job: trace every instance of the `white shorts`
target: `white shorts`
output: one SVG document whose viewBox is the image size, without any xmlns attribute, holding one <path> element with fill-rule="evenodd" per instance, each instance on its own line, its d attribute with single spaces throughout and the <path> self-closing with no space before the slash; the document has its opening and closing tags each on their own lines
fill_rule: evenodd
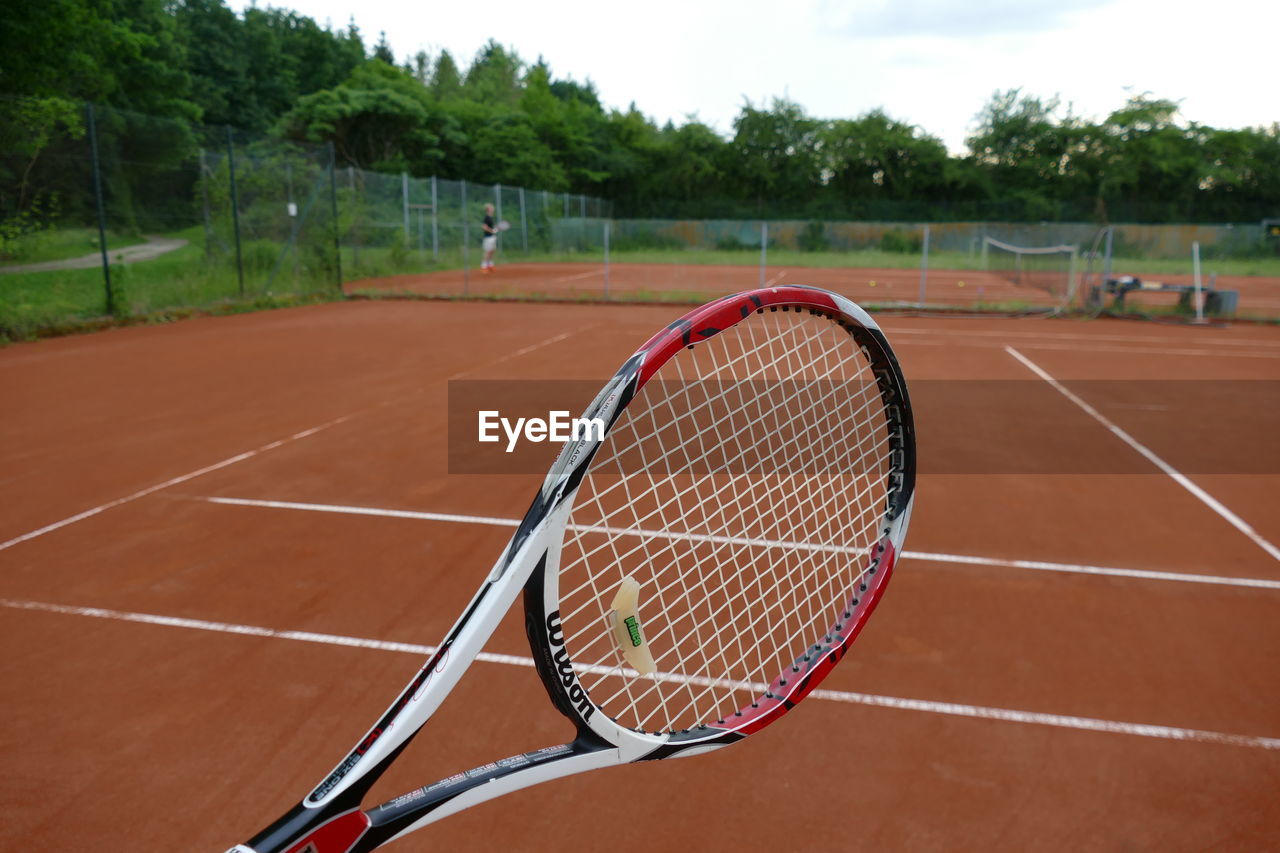
<svg viewBox="0 0 1280 853">
<path fill-rule="evenodd" d="M 482 244 L 483 251 L 496 251 L 497 239 L 496 235 L 488 235 L 483 237 Z"/>
</svg>

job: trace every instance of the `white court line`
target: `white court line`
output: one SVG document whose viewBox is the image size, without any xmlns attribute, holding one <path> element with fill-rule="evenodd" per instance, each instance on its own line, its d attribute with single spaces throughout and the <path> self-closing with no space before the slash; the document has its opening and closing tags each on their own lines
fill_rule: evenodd
<svg viewBox="0 0 1280 853">
<path fill-rule="evenodd" d="M 987 566 L 1067 573 L 1280 590 L 1280 580 L 1218 576 L 1024 560 L 1014 560 L 907 550 L 900 555 L 904 558 L 941 563 Z M 450 523 L 462 523 L 514 528 L 519 526 L 519 519 L 322 504 L 216 497 L 207 497 L 207 501 L 217 504 L 410 519 Z M 658 538 L 717 543 L 735 543 L 766 547 L 798 547 L 807 550 L 838 553 L 857 553 L 860 549 L 800 543 L 693 534 L 675 534 L 662 531 L 603 529 L 600 531 L 646 538 Z"/>
<path fill-rule="evenodd" d="M 784 270 L 775 276 L 770 279 L 765 283 L 765 287 L 769 287 L 772 286 L 778 282 L 787 274 L 788 270 Z"/>
<path fill-rule="evenodd" d="M 1043 380 L 1154 465 L 1252 541 L 1274 559 L 1280 562 L 1280 549 L 1256 532 L 1250 525 L 1157 455 L 1103 415 L 1096 409 L 1062 385 L 1043 369 L 1012 347 L 1004 346 L 1006 351 Z"/>
<path fill-rule="evenodd" d="M 585 326 L 572 332 L 561 333 L 517 350 L 486 363 L 454 374 L 447 379 L 451 380 L 460 378 L 491 367 L 517 357 L 522 356 L 565 339 L 591 326 Z"/>
<path fill-rule="evenodd" d="M 1280 738 L 1255 736 L 1008 709 L 824 689 L 818 688 L 808 695 L 817 700 L 880 707 L 978 719 L 1181 741 L 1185 741 L 1271 750 L 1280 749 Z M 0 605 L 9 608 L 213 632 L 414 654 L 428 656 L 436 652 L 436 647 L 322 633 L 271 629 L 265 627 L 24 600 L 0 599 Z M 767 685 L 743 684 L 726 680 L 663 674 L 661 680 L 697 684 L 713 684 L 730 688 L 767 689 Z M 533 668 L 535 662 L 529 657 L 485 652 L 479 652 L 475 659 L 483 662 Z"/>
<path fill-rule="evenodd" d="M 586 272 L 550 279 L 554 282 L 566 282 L 596 276 L 603 276 L 603 266 L 602 268 L 591 270 Z"/>
<path fill-rule="evenodd" d="M 222 461 L 136 492 L 125 497 L 108 502 L 1 543 L 0 551 L 93 516 L 106 510 L 140 498 L 242 461 L 285 444 L 314 434 L 329 427 L 348 420 L 354 415 L 348 415 L 300 432 Z"/>
</svg>

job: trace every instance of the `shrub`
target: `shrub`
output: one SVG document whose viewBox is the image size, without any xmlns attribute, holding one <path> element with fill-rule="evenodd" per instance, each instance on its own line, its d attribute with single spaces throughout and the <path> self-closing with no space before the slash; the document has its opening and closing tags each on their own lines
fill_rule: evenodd
<svg viewBox="0 0 1280 853">
<path fill-rule="evenodd" d="M 898 228 L 883 233 L 880 242 L 880 250 L 887 252 L 904 254 L 919 253 L 922 249 L 923 243 L 921 237 L 917 235 Z"/>
<path fill-rule="evenodd" d="M 817 252 L 826 251 L 830 248 L 826 237 L 823 223 L 816 221 L 809 221 L 798 237 L 798 246 L 802 251 L 811 252 Z"/>
</svg>

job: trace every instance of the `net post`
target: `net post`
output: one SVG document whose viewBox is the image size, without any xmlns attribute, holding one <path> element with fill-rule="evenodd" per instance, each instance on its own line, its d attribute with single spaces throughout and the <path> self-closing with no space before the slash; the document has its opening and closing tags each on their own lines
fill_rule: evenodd
<svg viewBox="0 0 1280 853">
<path fill-rule="evenodd" d="M 918 302 L 919 307 L 923 308 L 925 303 L 930 242 L 930 227 L 927 222 L 924 226 L 920 280 Z"/>
<path fill-rule="evenodd" d="M 1104 287 L 1106 279 L 1110 278 L 1112 270 L 1114 227 L 1109 227 L 1106 236 L 1104 270 Z"/>
<path fill-rule="evenodd" d="M 238 199 L 233 138 L 233 130 L 228 124 L 225 128 L 225 134 L 229 167 L 229 177 L 234 236 L 236 251 L 236 260 L 240 297 L 244 298 L 244 279 L 241 242 L 238 211 Z"/>
<path fill-rule="evenodd" d="M 113 313 L 114 303 L 110 273 L 109 256 L 106 234 L 104 201 L 101 183 L 101 175 L 94 109 L 92 102 L 86 102 L 87 127 L 89 136 L 99 240 L 104 280 L 104 294 L 106 313 Z"/>
<path fill-rule="evenodd" d="M 1192 241 L 1194 293 L 1196 316 L 1194 322 L 1199 325 L 1204 323 L 1202 284 L 1201 275 L 1200 246 L 1198 241 Z"/>
<path fill-rule="evenodd" d="M 1073 245 L 1069 260 L 1068 275 L 1068 284 L 1065 303 L 1065 308 L 1070 308 L 1074 305 L 1078 284 L 1079 269 L 1078 264 L 1078 258 L 1079 250 L 1077 246 Z"/>
</svg>

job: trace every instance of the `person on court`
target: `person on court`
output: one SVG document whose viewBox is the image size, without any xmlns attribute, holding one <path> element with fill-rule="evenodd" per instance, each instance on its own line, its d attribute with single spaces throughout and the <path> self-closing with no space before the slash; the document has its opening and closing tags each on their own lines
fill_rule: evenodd
<svg viewBox="0 0 1280 853">
<path fill-rule="evenodd" d="M 482 221 L 482 228 L 483 232 L 482 241 L 483 253 L 481 271 L 490 273 L 494 271 L 494 259 L 497 243 L 497 229 L 494 217 L 494 204 L 485 204 L 485 215 Z"/>
</svg>

